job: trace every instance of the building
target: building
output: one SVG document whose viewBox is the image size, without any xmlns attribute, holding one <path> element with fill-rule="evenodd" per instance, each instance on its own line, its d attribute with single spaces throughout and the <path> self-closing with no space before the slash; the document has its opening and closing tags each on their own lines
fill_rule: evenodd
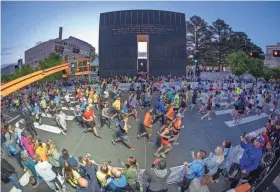
<svg viewBox="0 0 280 192">
<path fill-rule="evenodd" d="M 1 65 L 1 75 L 10 75 L 14 74 L 15 70 L 18 69 L 19 69 L 19 67 L 18 63 L 10 63 L 12 64 Z"/>
<path fill-rule="evenodd" d="M 49 54 L 56 51 L 56 52 L 60 53 L 64 60 L 65 58 L 66 57 L 77 56 L 81 58 L 90 57 L 91 54 L 95 54 L 95 49 L 93 46 L 86 42 L 71 36 L 70 37 L 66 39 L 62 39 L 62 27 L 60 27 L 59 32 L 59 38 L 50 40 L 45 42 L 39 42 L 33 47 L 25 51 L 25 63 L 29 64 L 34 68 L 38 66 L 40 61 L 44 59 L 49 56 Z"/>
<path fill-rule="evenodd" d="M 123 11 L 119 11 L 103 13 L 100 14 L 99 35 L 99 68 L 100 76 L 131 75 L 135 75 L 140 72 L 147 72 L 153 75 L 166 75 L 170 74 L 177 75 L 185 75 L 186 57 L 186 33 L 185 14 L 167 11 L 151 10 L 125 10 Z"/>
<path fill-rule="evenodd" d="M 278 42 L 277 45 L 272 45 L 266 46 L 266 54 L 265 56 L 264 65 L 269 67 L 271 68 L 275 67 L 280 66 L 280 57 L 274 57 L 273 54 L 273 50 L 280 50 L 280 42 Z"/>
</svg>

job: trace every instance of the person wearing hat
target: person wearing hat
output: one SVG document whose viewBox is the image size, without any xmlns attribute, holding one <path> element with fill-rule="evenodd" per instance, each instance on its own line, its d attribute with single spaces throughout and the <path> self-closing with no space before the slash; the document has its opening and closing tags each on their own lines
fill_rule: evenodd
<svg viewBox="0 0 280 192">
<path fill-rule="evenodd" d="M 141 133 L 143 134 L 138 134 L 137 138 L 138 136 L 138 140 L 139 139 L 146 135 L 148 136 L 148 142 L 150 143 L 154 143 L 154 141 L 152 141 L 152 120 L 153 122 L 152 113 L 153 109 L 151 108 L 149 108 L 145 115 L 144 120 L 144 124 L 145 132 Z"/>
<path fill-rule="evenodd" d="M 37 175 L 35 168 L 36 163 L 31 159 L 27 151 L 26 150 L 22 150 L 24 151 L 21 151 L 21 158 L 24 165 L 32 174 L 35 178 Z"/>
<path fill-rule="evenodd" d="M 246 138 L 242 136 L 241 137 L 241 144 L 240 142 L 241 147 L 245 150 L 240 160 L 240 162 L 238 166 L 238 171 L 235 176 L 233 180 L 231 182 L 230 187 L 231 189 L 236 187 L 241 179 L 249 175 L 250 172 L 253 171 L 258 168 L 258 166 L 262 156 L 262 145 L 264 142 L 264 140 L 262 136 L 259 136 L 254 139 L 253 143 L 249 142 L 247 144 Z"/>
</svg>

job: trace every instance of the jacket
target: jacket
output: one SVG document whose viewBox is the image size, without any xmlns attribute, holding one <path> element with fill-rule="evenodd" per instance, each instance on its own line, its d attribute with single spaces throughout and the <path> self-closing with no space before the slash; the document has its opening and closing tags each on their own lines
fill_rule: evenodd
<svg viewBox="0 0 280 192">
<path fill-rule="evenodd" d="M 150 181 L 149 185 L 149 189 L 153 191 L 159 191 L 167 189 L 167 180 L 171 173 L 171 170 L 168 168 L 163 170 L 159 170 L 154 168 L 152 168 L 144 171 L 144 175 L 148 176 Z"/>
<path fill-rule="evenodd" d="M 61 155 L 59 158 L 59 161 L 60 167 L 64 168 L 64 162 L 67 161 L 72 167 L 77 168 L 78 164 L 78 161 L 73 157 L 71 156 L 67 159 L 65 161 Z"/>
<path fill-rule="evenodd" d="M 39 162 L 35 165 L 35 169 L 37 173 L 44 181 L 48 182 L 52 181 L 56 178 L 56 174 L 54 173 L 52 169 L 52 165 L 49 163 L 45 161 L 41 162 Z"/>
<path fill-rule="evenodd" d="M 96 172 L 97 168 L 94 166 L 92 167 L 84 166 L 84 168 L 86 172 L 89 177 L 88 182 L 88 186 L 87 188 L 83 188 L 78 185 L 77 184 L 76 191 L 77 192 L 101 192 L 101 190 L 98 183 L 96 176 Z"/>
<path fill-rule="evenodd" d="M 244 144 L 246 143 L 242 142 L 241 143 L 241 147 L 245 150 L 240 160 L 240 166 L 241 170 L 243 170 L 245 169 L 247 173 L 248 173 L 256 169 L 258 166 L 262 156 L 262 148 L 261 146 L 257 148 L 251 143 Z"/>
<path fill-rule="evenodd" d="M 123 168 L 123 172 L 127 179 L 128 184 L 130 184 L 131 185 L 136 183 L 137 177 L 137 170 L 138 172 L 137 168 L 131 167 L 127 167 L 123 162 L 121 165 L 124 169 Z M 138 168 L 138 163 L 137 166 Z"/>
</svg>

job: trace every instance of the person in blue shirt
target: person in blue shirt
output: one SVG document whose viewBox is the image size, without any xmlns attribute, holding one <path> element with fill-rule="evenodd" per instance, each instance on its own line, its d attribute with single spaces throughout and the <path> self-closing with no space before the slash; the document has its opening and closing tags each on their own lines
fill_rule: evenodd
<svg viewBox="0 0 280 192">
<path fill-rule="evenodd" d="M 157 122 L 159 119 L 160 117 L 161 119 L 161 124 L 164 125 L 165 123 L 165 118 L 164 114 L 166 113 L 166 109 L 162 98 L 161 98 L 157 101 L 156 106 L 156 110 L 157 114 L 154 119 L 153 122 L 153 124 Z"/>
<path fill-rule="evenodd" d="M 81 106 L 77 105 L 74 111 L 75 119 L 80 126 L 82 126 L 83 122 L 82 116 L 82 112 L 80 107 Z"/>
<path fill-rule="evenodd" d="M 230 187 L 231 189 L 236 187 L 241 179 L 249 175 L 250 172 L 253 171 L 258 168 L 262 155 L 262 146 L 264 142 L 264 138 L 262 136 L 258 136 L 258 137 L 254 139 L 253 143 L 249 142 L 247 144 L 246 138 L 241 136 L 241 144 L 240 142 L 241 147 L 245 150 L 240 160 L 239 166 L 238 167 L 238 171 L 235 176 L 233 180 L 231 182 Z"/>
<path fill-rule="evenodd" d="M 129 141 L 127 133 L 128 131 L 131 127 L 132 126 L 128 125 L 128 117 L 126 116 L 122 118 L 124 119 L 123 120 L 119 122 L 118 126 L 119 130 L 118 132 L 118 136 L 117 138 L 112 140 L 112 144 L 115 145 L 116 145 L 116 143 L 121 141 L 131 150 L 135 150 L 135 147 L 131 146 L 129 143 Z"/>
<path fill-rule="evenodd" d="M 66 162 L 72 166 L 73 168 L 77 168 L 78 164 L 78 162 L 74 157 L 70 156 L 67 150 L 65 149 L 62 150 L 62 154 L 59 158 L 59 160 L 60 168 L 63 169 L 65 165 L 65 161 Z"/>
<path fill-rule="evenodd" d="M 60 101 L 61 99 L 59 95 L 56 95 L 54 99 L 54 101 L 57 107 L 58 106 L 60 105 Z"/>
<path fill-rule="evenodd" d="M 126 192 L 127 183 L 126 176 L 123 174 L 122 173 L 120 169 L 116 168 L 112 168 L 111 171 L 111 173 L 112 177 L 111 177 L 107 180 L 106 191 L 111 192 Z"/>
<path fill-rule="evenodd" d="M 85 111 L 88 104 L 86 99 L 84 97 L 83 102 L 81 105 L 81 111 Z"/>
<path fill-rule="evenodd" d="M 194 152 L 192 152 L 192 156 L 194 160 L 194 161 L 190 163 L 186 162 L 185 161 L 184 166 L 185 172 L 182 184 L 180 187 L 181 188 L 180 191 L 182 192 L 186 191 L 189 187 L 191 183 L 191 181 L 195 178 L 202 178 L 204 174 L 205 170 L 204 165 L 204 160 L 206 156 L 206 152 L 204 150 L 200 150 L 196 155 L 196 158 Z"/>
</svg>

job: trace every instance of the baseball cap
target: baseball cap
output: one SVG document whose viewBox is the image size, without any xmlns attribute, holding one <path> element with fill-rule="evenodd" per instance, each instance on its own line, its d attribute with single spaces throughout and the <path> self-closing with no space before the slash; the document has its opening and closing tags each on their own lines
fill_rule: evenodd
<svg viewBox="0 0 280 192">
<path fill-rule="evenodd" d="M 264 138 L 262 136 L 259 136 L 255 139 L 258 143 L 263 144 L 264 144 Z"/>
</svg>

